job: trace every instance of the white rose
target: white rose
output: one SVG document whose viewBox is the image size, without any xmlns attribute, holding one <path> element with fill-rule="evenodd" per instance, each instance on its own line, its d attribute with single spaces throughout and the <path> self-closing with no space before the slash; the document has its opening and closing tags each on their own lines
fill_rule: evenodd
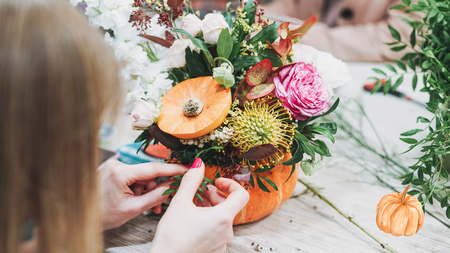
<svg viewBox="0 0 450 253">
<path fill-rule="evenodd" d="M 206 43 L 213 45 L 217 44 L 222 29 L 229 28 L 227 23 L 224 18 L 222 14 L 216 14 L 212 13 L 206 15 L 202 22 L 202 26 L 201 29 L 203 33 L 203 37 Z"/>
<path fill-rule="evenodd" d="M 293 55 L 292 58 L 294 62 L 304 62 L 308 64 L 313 64 L 317 69 L 324 82 L 327 86 L 333 99 L 336 96 L 341 98 L 343 100 L 347 100 L 350 98 L 353 86 L 352 81 L 352 77 L 348 68 L 347 64 L 334 57 L 330 53 L 322 52 L 310 46 L 297 43 L 293 45 L 292 50 Z"/>
<path fill-rule="evenodd" d="M 175 40 L 169 51 L 169 67 L 171 68 L 175 68 L 182 67 L 186 64 L 186 60 L 185 57 L 186 55 L 185 50 L 188 46 L 192 50 L 194 50 L 198 52 L 198 50 L 195 46 L 190 39 L 177 39 L 179 40 Z"/>
<path fill-rule="evenodd" d="M 182 18 L 182 19 L 180 28 L 184 30 L 194 37 L 196 37 L 200 31 L 201 30 L 202 22 L 195 14 L 189 14 Z"/>
<path fill-rule="evenodd" d="M 136 130 L 142 130 L 147 128 L 154 123 L 156 118 L 159 116 L 160 112 L 160 108 L 157 106 L 151 103 L 146 102 L 142 100 L 137 100 L 134 105 L 133 112 L 132 110 L 131 114 L 135 120 L 132 124 L 133 129 Z"/>
</svg>

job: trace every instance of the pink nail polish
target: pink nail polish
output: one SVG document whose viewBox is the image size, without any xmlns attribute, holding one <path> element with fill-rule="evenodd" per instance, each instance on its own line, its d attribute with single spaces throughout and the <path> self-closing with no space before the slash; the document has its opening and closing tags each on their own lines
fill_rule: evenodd
<svg viewBox="0 0 450 253">
<path fill-rule="evenodd" d="M 200 168 L 202 164 L 203 163 L 201 158 L 196 158 L 193 163 L 191 167 L 191 169 L 198 168 Z"/>
</svg>

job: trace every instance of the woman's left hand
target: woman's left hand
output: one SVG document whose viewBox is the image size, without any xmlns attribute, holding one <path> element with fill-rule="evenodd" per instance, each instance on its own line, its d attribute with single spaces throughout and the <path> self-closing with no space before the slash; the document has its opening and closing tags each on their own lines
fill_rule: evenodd
<svg viewBox="0 0 450 253">
<path fill-rule="evenodd" d="M 115 160 L 108 160 L 99 172 L 100 186 L 100 197 L 103 226 L 104 230 L 111 229 L 120 226 L 141 213 L 151 208 L 155 208 L 160 209 L 160 204 L 167 199 L 168 195 L 162 196 L 163 192 L 169 188 L 169 181 L 157 186 L 155 181 L 156 177 L 180 175 L 184 174 L 187 170 L 183 165 L 157 163 L 157 162 L 132 165 L 127 165 Z M 146 186 L 146 192 L 143 191 Z"/>
</svg>

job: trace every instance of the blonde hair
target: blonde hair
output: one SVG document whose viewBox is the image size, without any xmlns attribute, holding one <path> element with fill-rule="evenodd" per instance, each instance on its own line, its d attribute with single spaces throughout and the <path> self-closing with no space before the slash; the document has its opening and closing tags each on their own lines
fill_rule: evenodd
<svg viewBox="0 0 450 253">
<path fill-rule="evenodd" d="M 23 227 L 26 220 L 33 220 L 38 236 L 38 252 L 54 253 L 67 252 L 102 252 L 102 246 L 100 210 L 96 171 L 98 164 L 98 133 L 105 108 L 114 108 L 120 96 L 119 67 L 110 48 L 104 43 L 100 33 L 89 26 L 86 18 L 65 0 L 5 0 L 0 3 L 0 120 L 0 223 L 0 252 L 17 252 L 22 239 Z"/>
</svg>

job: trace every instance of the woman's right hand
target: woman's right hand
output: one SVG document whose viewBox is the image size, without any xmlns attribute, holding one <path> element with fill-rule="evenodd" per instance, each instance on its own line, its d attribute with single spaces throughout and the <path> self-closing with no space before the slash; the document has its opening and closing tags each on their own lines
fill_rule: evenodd
<svg viewBox="0 0 450 253">
<path fill-rule="evenodd" d="M 162 252 L 173 253 L 183 252 L 196 253 L 212 253 L 225 252 L 226 246 L 233 238 L 233 230 L 232 226 L 233 220 L 236 215 L 245 205 L 249 199 L 249 194 L 243 187 L 233 180 L 222 178 L 217 179 L 215 184 L 217 189 L 227 194 L 226 200 L 220 196 L 210 196 L 213 194 L 217 194 L 217 190 L 209 193 L 209 200 L 212 206 L 210 207 L 198 207 L 193 203 L 193 199 L 197 190 L 203 179 L 205 167 L 202 161 L 198 157 L 192 167 L 184 176 L 178 191 L 172 200 L 165 214 L 159 222 L 155 237 L 152 243 L 149 253 L 158 253 Z"/>
</svg>

